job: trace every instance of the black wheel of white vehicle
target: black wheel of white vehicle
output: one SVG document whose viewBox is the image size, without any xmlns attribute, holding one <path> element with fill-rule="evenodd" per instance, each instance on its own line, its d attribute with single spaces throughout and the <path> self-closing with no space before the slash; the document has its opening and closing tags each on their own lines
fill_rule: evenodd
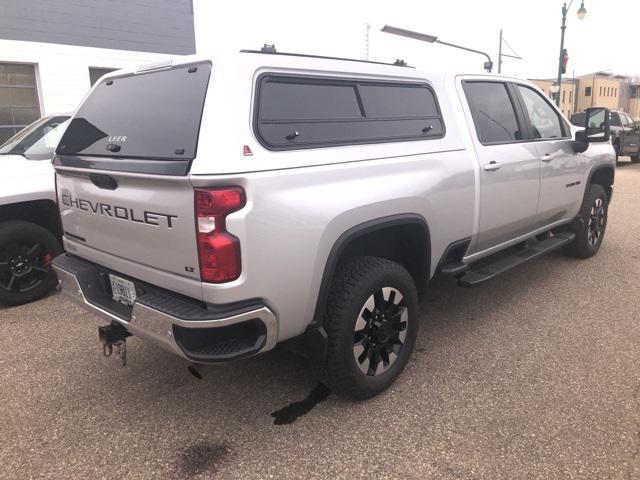
<svg viewBox="0 0 640 480">
<path fill-rule="evenodd" d="M 37 299 L 48 293 L 56 284 L 56 277 L 51 267 L 51 262 L 62 250 L 60 244 L 54 235 L 41 226 L 29 222 L 17 221 L 8 221 L 0 225 L 0 304 L 8 306 L 23 304 Z"/>
<path fill-rule="evenodd" d="M 329 296 L 325 324 L 328 337 L 328 348 L 325 369 L 326 381 L 335 392 L 358 399 L 370 398 L 388 388 L 403 370 L 414 347 L 418 327 L 416 319 L 417 299 L 416 287 L 410 274 L 399 264 L 385 259 L 373 257 L 357 257 L 343 262 L 338 266 Z"/>
<path fill-rule="evenodd" d="M 601 185 L 591 184 L 583 202 L 579 216 L 579 221 L 575 223 L 577 226 L 574 231 L 576 238 L 572 243 L 564 247 L 565 254 L 579 258 L 589 258 L 597 253 L 602 243 L 606 229 L 608 209 L 608 197 L 605 191 Z"/>
</svg>

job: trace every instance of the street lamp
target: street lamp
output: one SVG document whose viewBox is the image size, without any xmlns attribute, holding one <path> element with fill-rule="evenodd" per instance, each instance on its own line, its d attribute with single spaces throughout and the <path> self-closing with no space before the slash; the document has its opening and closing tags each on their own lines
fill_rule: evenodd
<svg viewBox="0 0 640 480">
<path fill-rule="evenodd" d="M 489 72 L 491 72 L 493 66 L 493 62 L 488 54 L 482 51 L 450 43 L 440 40 L 435 36 L 386 25 L 380 30 L 383 32 L 397 35 L 416 40 L 432 43 L 437 43 L 448 46 L 483 55 L 488 59 L 484 64 L 484 68 Z"/>
<path fill-rule="evenodd" d="M 562 12 L 561 39 L 560 46 L 560 50 L 558 68 L 558 77 L 557 82 L 559 91 L 561 91 L 562 79 L 562 73 L 563 65 L 565 54 L 564 45 L 564 41 L 566 26 L 566 17 L 569 10 L 574 0 L 571 0 L 568 7 L 565 1 L 564 5 L 563 3 Z M 577 12 L 577 16 L 579 20 L 583 20 L 587 12 L 584 6 L 584 0 L 582 0 L 581 5 Z M 559 106 L 560 104 L 560 93 L 556 97 L 556 105 Z"/>
</svg>

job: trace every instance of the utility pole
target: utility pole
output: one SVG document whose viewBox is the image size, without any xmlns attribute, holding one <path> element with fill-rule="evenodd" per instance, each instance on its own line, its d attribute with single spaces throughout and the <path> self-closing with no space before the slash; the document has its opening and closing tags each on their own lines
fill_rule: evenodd
<svg viewBox="0 0 640 480">
<path fill-rule="evenodd" d="M 502 51 L 503 35 L 503 31 L 504 30 L 500 29 L 499 38 L 499 45 L 498 64 L 498 74 L 502 73 L 501 72 L 502 60 Z"/>
<path fill-rule="evenodd" d="M 560 100 L 562 80 L 562 66 L 564 54 L 564 42 L 566 26 L 566 17 L 568 9 L 565 2 L 562 8 L 561 40 L 560 45 L 559 63 L 557 75 L 558 93 L 556 97 L 556 105 L 560 107 Z"/>
<path fill-rule="evenodd" d="M 503 31 L 504 30 L 500 29 L 499 40 L 498 64 L 498 73 L 501 74 L 502 58 L 505 57 L 517 59 L 522 59 L 508 43 L 503 36 Z M 503 53 L 503 44 L 508 47 L 512 54 L 507 54 Z"/>
<path fill-rule="evenodd" d="M 565 53 L 564 48 L 564 44 L 566 25 L 566 16 L 574 0 L 571 0 L 568 7 L 565 1 L 563 5 L 562 10 L 561 39 L 557 76 L 558 92 L 556 99 L 556 105 L 560 107 L 560 100 L 562 80 L 562 72 Z M 582 0 L 581 5 L 577 13 L 578 19 L 581 20 L 586 16 L 586 10 L 584 6 L 584 0 Z M 593 100 L 593 91 L 592 93 L 592 102 Z"/>
<path fill-rule="evenodd" d="M 368 61 L 370 58 L 369 53 L 370 55 L 370 30 L 371 26 L 368 22 L 365 25 L 365 59 Z"/>
<path fill-rule="evenodd" d="M 575 80 L 575 70 L 572 70 L 572 83 L 573 101 L 571 105 L 570 104 L 572 114 L 576 112 L 577 98 L 578 91 L 577 90 Z"/>
</svg>

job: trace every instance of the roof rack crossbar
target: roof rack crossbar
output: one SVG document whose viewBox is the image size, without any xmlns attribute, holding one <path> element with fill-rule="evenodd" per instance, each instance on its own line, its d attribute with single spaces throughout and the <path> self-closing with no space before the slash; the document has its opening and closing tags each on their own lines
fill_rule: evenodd
<svg viewBox="0 0 640 480">
<path fill-rule="evenodd" d="M 269 45 L 265 44 L 260 50 L 243 49 L 239 51 L 242 53 L 248 53 L 263 54 L 278 55 L 321 59 L 347 61 L 372 64 L 392 66 L 397 66 L 409 68 L 415 68 L 407 65 L 404 61 L 397 60 L 393 63 L 378 62 L 374 61 L 359 59 L 355 59 L 339 57 L 326 56 L 285 52 L 276 51 L 274 45 Z"/>
</svg>

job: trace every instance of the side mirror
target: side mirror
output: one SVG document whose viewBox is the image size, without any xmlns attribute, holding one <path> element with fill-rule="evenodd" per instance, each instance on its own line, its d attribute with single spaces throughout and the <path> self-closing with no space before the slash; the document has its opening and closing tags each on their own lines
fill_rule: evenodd
<svg viewBox="0 0 640 480">
<path fill-rule="evenodd" d="M 576 153 L 581 153 L 587 150 L 589 143 L 607 142 L 610 141 L 610 113 L 608 109 L 602 108 L 588 108 L 585 113 L 585 121 L 584 130 L 578 130 L 575 135 L 575 139 L 573 147 Z"/>
<path fill-rule="evenodd" d="M 585 121 L 585 131 L 586 138 L 589 143 L 604 142 L 608 142 L 610 139 L 610 113 L 608 109 L 604 108 L 589 108 L 586 110 Z"/>
</svg>

